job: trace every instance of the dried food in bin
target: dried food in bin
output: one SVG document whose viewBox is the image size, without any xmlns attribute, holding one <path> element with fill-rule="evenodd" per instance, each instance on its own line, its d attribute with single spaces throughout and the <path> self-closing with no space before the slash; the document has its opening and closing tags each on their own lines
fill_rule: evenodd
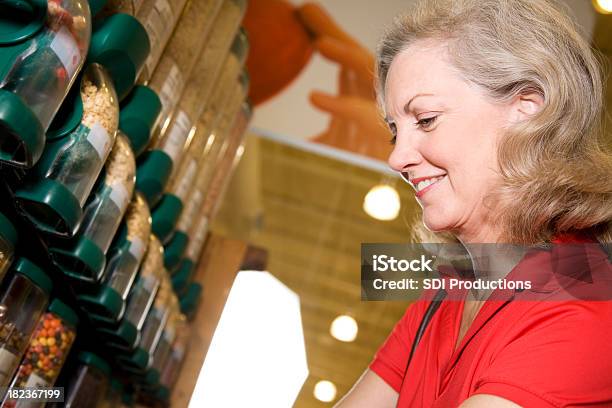
<svg viewBox="0 0 612 408">
<path fill-rule="evenodd" d="M 118 101 L 112 82 L 105 69 L 100 64 L 91 64 L 85 70 L 80 80 L 80 87 L 74 90 L 60 112 L 59 120 L 52 133 L 48 133 L 49 139 L 43 155 L 27 179 L 24 186 L 16 192 L 17 203 L 26 216 L 41 230 L 49 234 L 70 237 L 76 233 L 83 215 L 83 207 L 110 152 L 115 140 L 118 123 Z"/>
<path fill-rule="evenodd" d="M 129 292 L 136 278 L 137 273 L 144 256 L 151 229 L 150 211 L 143 197 L 138 193 L 134 195 L 120 229 L 108 253 L 103 285 L 89 293 L 78 295 L 82 306 L 86 308 L 92 318 L 107 323 L 116 323 L 123 316 Z"/>
<path fill-rule="evenodd" d="M 0 366 L 0 387 L 8 386 L 19 365 L 20 360 L 26 351 L 28 344 L 41 315 L 45 311 L 52 286 L 50 278 L 36 265 L 25 258 L 18 258 L 13 267 L 15 272 L 0 296 L 0 355 L 2 360 Z"/>
<path fill-rule="evenodd" d="M 214 60 L 215 55 L 204 52 L 201 56 L 191 81 L 193 86 L 186 90 L 179 106 L 179 110 L 168 131 L 160 141 L 158 154 L 166 154 L 171 158 L 173 171 L 165 193 L 153 213 L 153 231 L 165 244 L 170 240 L 186 199 L 196 179 L 198 169 L 203 163 L 209 144 L 211 135 L 208 129 L 217 116 L 230 110 L 233 118 L 248 91 L 248 79 L 236 83 L 236 78 L 244 62 L 248 45 L 246 35 L 240 31 L 232 45 L 231 53 L 225 53 L 226 59 L 217 65 L 222 68 L 221 76 L 204 81 L 201 76 L 212 74 L 210 59 Z M 163 184 L 163 176 L 160 171 L 154 174 L 150 171 L 139 174 L 141 184 L 153 185 L 152 179 L 159 178 L 159 185 Z M 202 119 L 204 115 L 205 128 L 196 127 L 189 132 L 183 122 L 189 125 L 199 123 L 194 118 Z M 147 164 L 142 164 L 141 171 L 145 168 Z M 216 39 L 213 34 L 211 39 Z"/>
<path fill-rule="evenodd" d="M 44 313 L 39 321 L 24 357 L 10 387 L 28 388 L 53 387 L 62 368 L 76 337 L 76 327 L 78 323 L 78 318 L 75 312 L 59 299 L 53 299 L 46 313 Z M 12 408 L 20 405 L 18 400 L 6 399 L 0 407 L 5 408 Z M 44 406 L 43 402 L 38 406 Z"/>
<path fill-rule="evenodd" d="M 105 265 L 105 256 L 118 229 L 133 192 L 135 179 L 135 159 L 127 138 L 119 131 L 114 145 L 96 185 L 85 206 L 83 219 L 75 237 L 69 240 L 50 244 L 50 251 L 54 261 L 66 275 L 77 280 L 90 283 L 97 283 L 101 279 Z"/>
<path fill-rule="evenodd" d="M 39 160 L 45 145 L 45 134 L 85 61 L 90 40 L 91 28 L 89 9 L 86 0 L 51 0 L 31 2 L 4 1 L 0 5 L 0 30 L 3 34 L 0 41 L 0 132 L 2 143 L 0 143 L 0 160 L 22 167 L 29 168 Z"/>
</svg>

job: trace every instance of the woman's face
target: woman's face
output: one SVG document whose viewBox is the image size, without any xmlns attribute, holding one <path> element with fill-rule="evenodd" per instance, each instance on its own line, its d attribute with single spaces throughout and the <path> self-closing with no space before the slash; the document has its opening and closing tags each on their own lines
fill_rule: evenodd
<svg viewBox="0 0 612 408">
<path fill-rule="evenodd" d="M 496 147 L 511 117 L 511 106 L 493 102 L 482 90 L 462 79 L 448 59 L 445 46 L 431 41 L 418 41 L 397 55 L 391 65 L 387 77 L 384 101 L 387 121 L 395 137 L 395 147 L 389 158 L 389 165 L 408 179 L 423 210 L 424 223 L 431 231 L 452 231 L 464 242 L 494 242 L 499 234 L 490 203 L 485 205 L 485 198 L 499 179 Z"/>
</svg>

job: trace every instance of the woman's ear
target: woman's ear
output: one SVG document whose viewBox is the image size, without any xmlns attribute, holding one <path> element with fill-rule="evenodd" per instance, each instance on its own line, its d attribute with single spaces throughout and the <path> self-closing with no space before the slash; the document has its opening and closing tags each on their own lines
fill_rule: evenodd
<svg viewBox="0 0 612 408">
<path fill-rule="evenodd" d="M 521 122 L 539 113 L 544 104 L 544 98 L 539 92 L 524 92 L 515 96 L 511 104 L 512 116 L 512 120 L 515 122 Z"/>
</svg>

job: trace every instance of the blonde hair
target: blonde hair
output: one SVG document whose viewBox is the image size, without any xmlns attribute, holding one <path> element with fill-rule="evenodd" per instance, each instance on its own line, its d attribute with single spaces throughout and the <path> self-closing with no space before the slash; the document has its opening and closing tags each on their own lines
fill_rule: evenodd
<svg viewBox="0 0 612 408">
<path fill-rule="evenodd" d="M 383 99 L 387 74 L 395 56 L 417 40 L 426 39 L 440 40 L 447 44 L 451 61 L 465 79 L 483 89 L 487 95 L 500 102 L 507 101 L 520 94 L 536 92 L 542 95 L 545 103 L 538 114 L 509 130 L 498 150 L 501 183 L 489 198 L 494 202 L 504 234 L 502 241 L 529 244 L 547 241 L 557 234 L 579 230 L 593 234 L 601 242 L 612 242 L 612 156 L 604 147 L 602 127 L 603 109 L 603 81 L 599 61 L 568 16 L 548 0 L 420 0 L 408 14 L 397 19 L 381 41 L 377 55 L 377 84 L 379 101 Z"/>
</svg>

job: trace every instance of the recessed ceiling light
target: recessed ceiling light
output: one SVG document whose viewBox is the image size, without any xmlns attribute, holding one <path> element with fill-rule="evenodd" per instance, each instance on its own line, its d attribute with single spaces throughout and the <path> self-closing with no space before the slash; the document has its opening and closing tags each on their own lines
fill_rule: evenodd
<svg viewBox="0 0 612 408">
<path fill-rule="evenodd" d="M 364 211 L 373 218 L 386 221 L 395 219 L 398 216 L 400 208 L 400 198 L 398 192 L 391 186 L 387 184 L 380 184 L 373 187 L 366 195 L 364 199 L 363 206 Z"/>
<path fill-rule="evenodd" d="M 336 398 L 337 390 L 335 385 L 332 381 L 322 380 L 317 382 L 314 388 L 314 394 L 315 398 L 323 402 L 332 402 Z"/>
<path fill-rule="evenodd" d="M 612 0 L 593 0 L 593 3 L 596 10 L 600 13 L 604 14 L 608 14 L 612 13 Z"/>
<path fill-rule="evenodd" d="M 330 329 L 330 334 L 335 338 L 341 341 L 346 342 L 350 342 L 354 341 L 357 336 L 358 331 L 358 327 L 357 323 L 353 317 L 346 315 L 341 315 L 336 317 L 332 323 Z"/>
</svg>

